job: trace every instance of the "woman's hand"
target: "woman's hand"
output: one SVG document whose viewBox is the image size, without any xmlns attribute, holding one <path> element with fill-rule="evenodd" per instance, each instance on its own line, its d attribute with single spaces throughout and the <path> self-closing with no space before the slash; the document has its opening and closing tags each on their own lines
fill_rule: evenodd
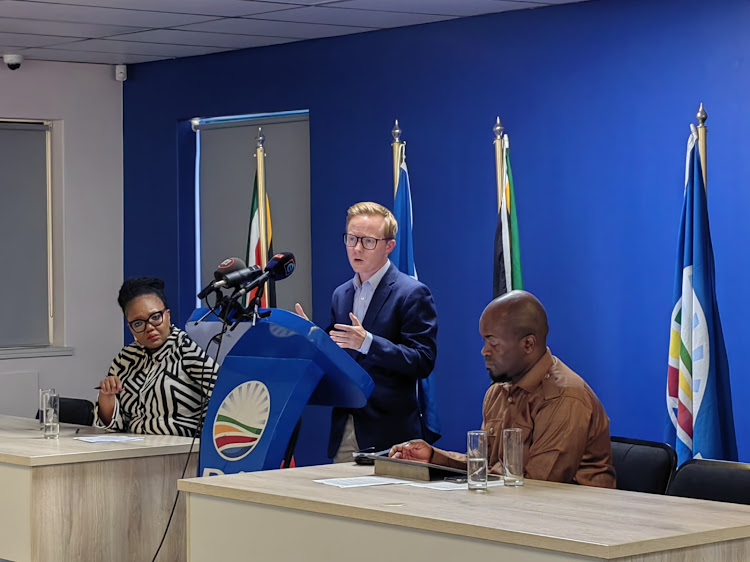
<svg viewBox="0 0 750 562">
<path fill-rule="evenodd" d="M 100 382 L 99 389 L 100 387 L 100 397 L 103 395 L 112 395 L 119 394 L 122 390 L 122 384 L 120 378 L 117 376 L 108 376 Z"/>
<path fill-rule="evenodd" d="M 112 420 L 115 407 L 116 395 L 122 391 L 122 382 L 118 376 L 108 376 L 100 382 L 99 388 L 100 390 L 98 398 L 98 412 L 101 422 L 105 425 L 109 425 Z"/>
</svg>

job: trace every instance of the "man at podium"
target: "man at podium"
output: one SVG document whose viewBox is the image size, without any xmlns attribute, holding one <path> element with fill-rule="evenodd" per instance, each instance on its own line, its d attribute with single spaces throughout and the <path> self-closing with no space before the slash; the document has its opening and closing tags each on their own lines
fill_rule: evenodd
<svg viewBox="0 0 750 562">
<path fill-rule="evenodd" d="M 372 377 L 375 387 L 365 407 L 358 409 L 335 408 L 333 412 L 328 454 L 336 462 L 351 462 L 353 452 L 366 448 L 385 449 L 395 443 L 422 437 L 417 398 L 417 379 L 428 377 L 434 367 L 437 351 L 437 313 L 431 293 L 427 286 L 399 271 L 387 258 L 395 246 L 395 238 L 398 227 L 396 219 L 390 211 L 378 203 L 362 202 L 349 207 L 347 215 L 346 230 L 343 239 L 354 277 L 336 289 L 332 297 L 332 318 L 327 330 L 334 342 L 346 350 Z M 301 306 L 297 303 L 296 312 L 307 319 Z"/>
</svg>

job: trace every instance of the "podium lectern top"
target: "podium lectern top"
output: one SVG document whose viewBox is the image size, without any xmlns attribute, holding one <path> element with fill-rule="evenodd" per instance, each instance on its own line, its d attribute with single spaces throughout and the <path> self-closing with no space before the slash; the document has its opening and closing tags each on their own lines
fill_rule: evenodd
<svg viewBox="0 0 750 562">
<path fill-rule="evenodd" d="M 292 359 L 307 359 L 319 367 L 324 374 L 309 400 L 308 404 L 356 408 L 364 407 L 375 386 L 368 373 L 347 353 L 336 345 L 323 329 L 293 313 L 280 309 L 268 309 L 271 315 L 257 320 L 254 326 L 247 322 L 239 324 L 235 330 L 225 334 L 220 355 L 217 359 L 220 364 L 228 356 Z M 215 349 L 208 349 L 208 344 L 212 337 L 221 331 L 222 323 L 213 315 L 196 326 L 195 322 L 206 313 L 208 309 L 196 309 L 187 323 L 186 331 L 196 343 L 215 356 Z"/>
</svg>

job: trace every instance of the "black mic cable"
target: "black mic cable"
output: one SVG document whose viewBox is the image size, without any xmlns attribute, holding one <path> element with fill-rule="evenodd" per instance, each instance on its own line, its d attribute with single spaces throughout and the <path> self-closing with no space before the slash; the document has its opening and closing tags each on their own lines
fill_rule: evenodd
<svg viewBox="0 0 750 562">
<path fill-rule="evenodd" d="M 204 359 L 201 372 L 201 381 L 199 385 L 201 392 L 201 407 L 197 425 L 193 434 L 185 465 L 184 465 L 180 479 L 184 479 L 193 451 L 196 440 L 202 429 L 207 411 L 208 402 L 205 390 L 202 382 L 205 377 L 207 371 L 206 366 L 206 359 Z M 164 543 L 173 518 L 181 491 L 177 490 L 164 533 L 151 562 L 155 562 Z M 215 363 L 218 367 L 218 361 L 223 337 L 227 330 L 227 325 L 225 322 L 222 327 L 222 331 L 211 338 L 206 346 L 205 355 L 206 358 L 210 357 L 209 350 L 211 343 L 217 343 L 217 349 Z M 198 456 L 198 465 L 200 468 L 200 444 L 196 452 Z M 217 370 L 216 378 L 218 379 L 219 366 Z M 215 381 L 211 389 L 215 386 Z"/>
</svg>

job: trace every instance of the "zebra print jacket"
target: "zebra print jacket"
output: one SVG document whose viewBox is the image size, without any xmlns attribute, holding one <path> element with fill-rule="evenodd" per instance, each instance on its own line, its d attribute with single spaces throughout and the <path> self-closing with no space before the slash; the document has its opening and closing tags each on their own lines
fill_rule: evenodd
<svg viewBox="0 0 750 562">
<path fill-rule="evenodd" d="M 98 404 L 95 410 L 95 426 L 122 432 L 186 436 L 193 435 L 206 408 L 215 382 L 218 365 L 183 331 L 172 325 L 170 334 L 164 344 L 152 353 L 136 342 L 124 347 L 113 361 L 107 376 L 120 376 L 123 389 L 117 397 L 112 420 L 107 426 L 99 419 Z"/>
</svg>

